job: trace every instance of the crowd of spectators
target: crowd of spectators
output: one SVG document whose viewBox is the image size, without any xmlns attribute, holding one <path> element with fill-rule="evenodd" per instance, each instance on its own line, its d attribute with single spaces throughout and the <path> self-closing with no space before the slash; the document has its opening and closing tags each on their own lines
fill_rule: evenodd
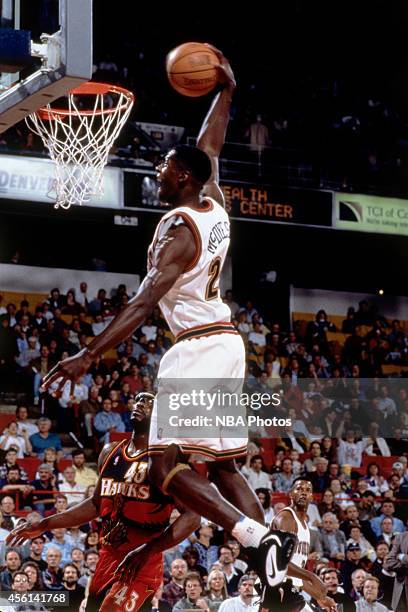
<svg viewBox="0 0 408 612">
<path fill-rule="evenodd" d="M 400 321 L 389 322 L 363 300 L 355 310 L 350 308 L 339 331 L 324 311 L 319 311 L 313 321 L 297 323 L 292 331 L 282 330 L 278 322 L 266 321 L 251 301 L 239 305 L 229 290 L 223 298 L 231 309 L 233 321 L 246 344 L 248 373 L 244 388 L 253 398 L 280 392 L 281 404 L 257 411 L 264 417 L 289 416 L 292 423 L 278 430 L 264 425 L 252 429 L 248 455 L 240 470 L 260 499 L 267 524 L 285 504 L 294 479 L 300 475 L 312 481 L 316 499 L 307 512 L 313 540 L 308 563 L 341 598 L 356 603 L 378 597 L 390 609 L 394 578 L 400 558 L 391 552 L 408 525 L 408 395 L 404 377 L 385 378 L 381 368 L 394 363 L 396 371 L 407 363 L 407 335 Z M 69 589 L 82 599 L 83 589 L 95 568 L 99 548 L 98 521 L 70 530 L 54 530 L 19 549 L 5 551 L 4 540 L 21 513 L 44 516 L 64 510 L 91 495 L 98 475 L 85 461 L 95 456 L 112 433 L 131 432 L 130 411 L 137 391 L 154 391 L 160 358 L 174 342 L 158 307 L 137 331 L 115 350 L 95 361 L 89 372 L 71 389 L 69 384 L 59 393 L 55 387 L 41 394 L 41 379 L 60 358 L 74 354 L 102 330 L 130 299 L 123 284 L 111 292 L 100 288 L 96 296 L 90 295 L 85 282 L 63 295 L 56 287 L 42 304 L 0 304 L 1 386 L 25 393 L 14 418 L 0 435 L 1 540 L 1 554 L 5 565 L 0 577 L 1 588 Z M 157 593 L 152 605 L 160 610 L 200 608 L 235 612 L 253 605 L 253 575 L 246 573 L 245 557 L 236 542 L 216 526 L 205 522 L 188 541 L 165 553 L 166 567 L 163 592 Z M 36 472 L 28 476 L 25 461 L 37 458 Z M 72 449 L 66 441 L 68 430 L 83 448 Z"/>
</svg>

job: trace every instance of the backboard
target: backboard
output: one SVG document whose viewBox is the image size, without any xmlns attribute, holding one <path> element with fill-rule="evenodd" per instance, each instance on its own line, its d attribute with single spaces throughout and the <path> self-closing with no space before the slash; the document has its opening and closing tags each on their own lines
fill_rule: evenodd
<svg viewBox="0 0 408 612">
<path fill-rule="evenodd" d="M 0 50 L 4 51 L 9 46 L 11 50 L 6 56 L 13 55 L 13 30 L 29 30 L 31 42 L 29 52 L 33 60 L 20 71 L 10 73 L 8 69 L 0 75 L 0 134 L 44 105 L 64 95 L 92 77 L 92 0 L 0 0 Z M 17 40 L 22 33 L 20 32 L 14 35 Z M 3 59 L 0 55 L 0 66 Z"/>
</svg>

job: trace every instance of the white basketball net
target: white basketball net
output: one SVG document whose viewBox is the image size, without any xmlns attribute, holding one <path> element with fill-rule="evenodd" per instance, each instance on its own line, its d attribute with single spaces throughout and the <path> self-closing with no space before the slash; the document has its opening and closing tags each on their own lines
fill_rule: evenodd
<svg viewBox="0 0 408 612">
<path fill-rule="evenodd" d="M 103 192 L 103 170 L 108 160 L 108 153 L 129 115 L 134 101 L 132 94 L 124 89 L 106 85 L 104 93 L 96 93 L 86 87 L 98 84 L 88 83 L 68 94 L 68 109 L 56 109 L 48 105 L 27 117 L 26 122 L 29 128 L 41 138 L 55 164 L 55 180 L 49 196 L 55 198 L 55 208 L 61 207 L 67 209 L 73 204 L 85 204 L 94 196 L 100 196 Z M 82 94 L 95 97 L 93 108 L 85 110 L 80 106 Z"/>
</svg>

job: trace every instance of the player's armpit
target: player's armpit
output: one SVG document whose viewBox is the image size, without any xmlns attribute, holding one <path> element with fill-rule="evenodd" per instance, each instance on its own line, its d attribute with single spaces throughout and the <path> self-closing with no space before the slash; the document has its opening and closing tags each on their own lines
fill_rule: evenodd
<svg viewBox="0 0 408 612">
<path fill-rule="evenodd" d="M 223 193 L 218 183 L 215 180 L 211 180 L 207 183 L 206 183 L 201 193 L 202 197 L 208 196 L 214 199 L 218 203 L 225 208 L 225 201 Z"/>
</svg>

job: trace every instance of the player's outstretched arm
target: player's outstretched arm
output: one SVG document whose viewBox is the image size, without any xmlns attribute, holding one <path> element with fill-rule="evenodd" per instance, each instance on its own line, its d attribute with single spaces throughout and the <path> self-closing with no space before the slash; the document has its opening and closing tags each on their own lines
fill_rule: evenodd
<svg viewBox="0 0 408 612">
<path fill-rule="evenodd" d="M 193 512 L 185 508 L 181 503 L 177 502 L 177 507 L 181 514 L 162 534 L 147 543 L 128 553 L 116 570 L 115 575 L 122 580 L 131 580 L 136 573 L 146 562 L 151 554 L 161 552 L 167 550 L 180 543 L 200 527 L 201 517 Z"/>
<path fill-rule="evenodd" d="M 95 338 L 87 347 L 75 355 L 59 362 L 45 377 L 43 381 L 43 388 L 47 388 L 55 381 L 59 380 L 58 387 L 62 388 L 67 380 L 76 381 L 86 372 L 95 358 L 111 348 L 115 347 L 132 334 L 151 312 L 158 302 L 171 288 L 178 278 L 188 267 L 196 255 L 196 248 L 194 238 L 190 229 L 186 225 L 171 226 L 166 233 L 156 244 L 151 269 L 143 281 L 137 293 L 102 333 Z"/>
<path fill-rule="evenodd" d="M 98 516 L 98 512 L 93 502 L 92 498 L 88 498 L 72 508 L 43 519 L 31 522 L 25 522 L 10 532 L 6 539 L 7 546 L 19 546 L 23 545 L 25 541 L 39 536 L 45 532 L 53 529 L 77 527 L 89 522 Z"/>
<path fill-rule="evenodd" d="M 224 200 L 222 192 L 218 184 L 219 178 L 218 159 L 225 141 L 227 127 L 229 122 L 232 97 L 236 86 L 235 78 L 228 60 L 224 56 L 221 51 L 210 45 L 208 45 L 217 55 L 220 61 L 220 65 L 217 69 L 218 73 L 218 81 L 222 85 L 222 89 L 215 97 L 200 130 L 197 141 L 197 147 L 203 150 L 210 157 L 212 166 L 212 174 L 209 180 L 205 185 L 202 193 L 213 198 L 219 203 L 224 206 Z"/>
<path fill-rule="evenodd" d="M 100 502 L 100 479 L 99 477 L 93 497 L 88 498 L 71 508 L 62 512 L 40 520 L 23 523 L 10 532 L 5 542 L 10 546 L 20 546 L 28 539 L 32 539 L 39 536 L 45 532 L 58 528 L 70 528 L 80 526 L 95 519 L 99 516 Z M 99 456 L 98 463 L 98 469 L 100 470 L 108 455 L 113 448 L 118 443 L 111 443 L 104 446 Z"/>
</svg>

